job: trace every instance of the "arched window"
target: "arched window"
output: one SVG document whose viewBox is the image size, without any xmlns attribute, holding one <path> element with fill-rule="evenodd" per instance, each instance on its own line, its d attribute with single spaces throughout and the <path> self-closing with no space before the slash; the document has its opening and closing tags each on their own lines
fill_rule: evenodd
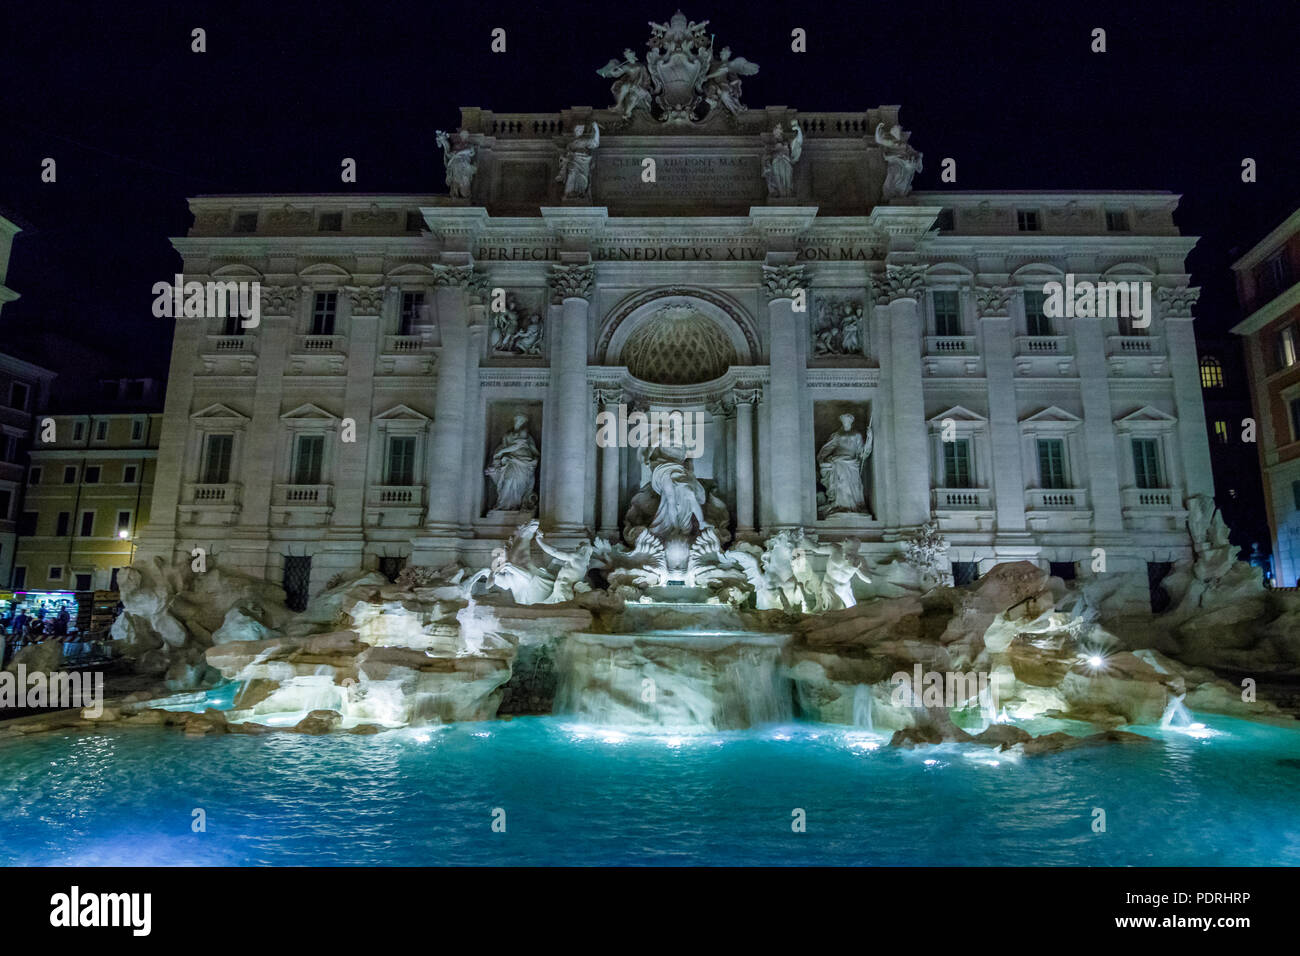
<svg viewBox="0 0 1300 956">
<path fill-rule="evenodd" d="M 1200 363 L 1201 382 L 1203 388 L 1219 388 L 1224 386 L 1224 379 L 1222 365 L 1219 359 L 1214 356 L 1206 355 L 1201 358 Z"/>
</svg>

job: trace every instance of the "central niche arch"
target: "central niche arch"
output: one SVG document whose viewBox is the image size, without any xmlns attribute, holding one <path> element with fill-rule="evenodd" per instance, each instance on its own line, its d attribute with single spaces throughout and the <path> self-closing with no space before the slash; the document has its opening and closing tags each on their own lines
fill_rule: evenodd
<svg viewBox="0 0 1300 956">
<path fill-rule="evenodd" d="M 689 305 L 664 305 L 657 310 L 649 321 L 643 324 L 631 334 L 621 352 L 622 361 L 634 377 L 651 383 L 667 385 L 687 385 L 700 384 L 721 377 L 736 361 L 734 347 L 713 320 Z"/>
<path fill-rule="evenodd" d="M 646 290 L 628 298 L 612 312 L 604 324 L 598 343 L 598 361 L 604 365 L 625 365 L 633 377 L 651 383 L 672 386 L 694 385 L 712 381 L 724 375 L 732 365 L 753 365 L 758 351 L 756 330 L 741 309 L 723 296 L 703 290 Z"/>
</svg>

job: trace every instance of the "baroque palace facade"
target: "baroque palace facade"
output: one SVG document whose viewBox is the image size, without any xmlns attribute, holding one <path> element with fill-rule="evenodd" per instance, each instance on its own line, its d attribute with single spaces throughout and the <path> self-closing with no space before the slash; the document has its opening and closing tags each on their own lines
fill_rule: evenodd
<svg viewBox="0 0 1300 956">
<path fill-rule="evenodd" d="M 680 410 L 703 431 L 685 463 L 704 490 L 702 513 L 730 540 L 760 540 L 777 530 L 802 527 L 828 541 L 854 537 L 868 557 L 898 552 L 906 536 L 936 519 L 960 579 L 1001 561 L 1026 559 L 1086 574 L 1101 547 L 1111 572 L 1190 558 L 1187 500 L 1213 492 L 1185 259 L 1195 240 L 1180 236 L 1172 217 L 1178 197 L 1165 192 L 912 192 L 921 160 L 890 106 L 849 114 L 744 107 L 739 84 L 758 67 L 714 50 L 697 23 L 657 25 L 644 63 L 631 53 L 599 72 L 614 81 L 614 107 L 522 115 L 464 108 L 459 132 L 441 136 L 449 194 L 196 197 L 190 234 L 174 240 L 188 281 L 260 282 L 257 326 L 219 317 L 177 319 L 153 509 L 140 554 L 184 561 L 199 547 L 223 563 L 315 594 L 340 570 L 461 562 L 483 567 L 520 524 L 535 516 L 549 539 L 571 543 L 590 534 L 616 540 L 645 523 L 641 499 L 655 473 L 653 455 L 629 442 L 598 442 L 598 415 Z M 1052 316 L 1044 286 L 1070 280 L 1148 283 L 1154 310 L 1149 325 L 1119 317 Z"/>
</svg>

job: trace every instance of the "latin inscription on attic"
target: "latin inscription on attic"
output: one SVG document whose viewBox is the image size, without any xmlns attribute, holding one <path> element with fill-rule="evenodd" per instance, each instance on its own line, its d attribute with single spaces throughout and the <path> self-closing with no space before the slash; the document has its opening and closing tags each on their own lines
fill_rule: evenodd
<svg viewBox="0 0 1300 956">
<path fill-rule="evenodd" d="M 739 202 L 761 201 L 765 193 L 760 167 L 760 158 L 756 155 L 651 155 L 655 162 L 655 183 L 643 181 L 644 156 L 628 155 L 598 155 L 595 190 L 598 200 L 634 200 L 641 198 L 662 202 L 666 200 Z"/>
</svg>

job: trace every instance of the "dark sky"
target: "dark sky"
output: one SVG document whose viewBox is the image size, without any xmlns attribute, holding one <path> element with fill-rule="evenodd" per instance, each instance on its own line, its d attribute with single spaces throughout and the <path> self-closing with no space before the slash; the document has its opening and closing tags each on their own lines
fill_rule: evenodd
<svg viewBox="0 0 1300 956">
<path fill-rule="evenodd" d="M 388 3 L 186 3 L 134 0 L 124 4 L 9 3 L 0 14 L 0 205 L 30 227 L 16 242 L 8 284 L 24 297 L 5 309 L 1 335 L 73 378 L 165 371 L 171 328 L 150 315 L 152 283 L 168 279 L 180 264 L 167 241 L 188 229 L 187 195 L 225 192 L 436 192 L 445 190 L 434 129 L 454 127 L 460 105 L 508 111 L 551 111 L 574 105 L 609 106 L 608 83 L 593 72 L 628 46 L 643 52 L 648 20 L 667 21 L 678 0 L 608 4 Z M 1300 4 L 1033 3 L 768 3 L 704 0 L 683 9 L 693 19 L 709 18 L 718 42 L 762 67 L 745 85 L 746 103 L 832 111 L 895 103 L 927 162 L 916 188 L 938 188 L 939 158 L 957 158 L 960 189 L 1062 188 L 1167 189 L 1185 194 L 1178 221 L 1185 234 L 1205 237 L 1191 260 L 1195 280 L 1205 286 L 1199 327 L 1225 327 L 1233 321 L 1228 251 L 1248 247 L 1300 204 L 1296 63 Z M 345 155 L 358 159 L 358 184 L 341 185 L 338 164 Z M 58 160 L 58 183 L 40 183 L 40 161 L 47 155 Z M 1239 163 L 1248 156 L 1258 160 L 1258 183 L 1242 184 Z M 790 52 L 790 30 L 807 30 L 809 53 Z M 490 30 L 507 29 L 507 53 L 490 53 Z M 1092 28 L 1106 28 L 1108 52 L 1089 52 Z M 207 30 L 207 53 L 190 53 L 190 30 Z"/>
</svg>

